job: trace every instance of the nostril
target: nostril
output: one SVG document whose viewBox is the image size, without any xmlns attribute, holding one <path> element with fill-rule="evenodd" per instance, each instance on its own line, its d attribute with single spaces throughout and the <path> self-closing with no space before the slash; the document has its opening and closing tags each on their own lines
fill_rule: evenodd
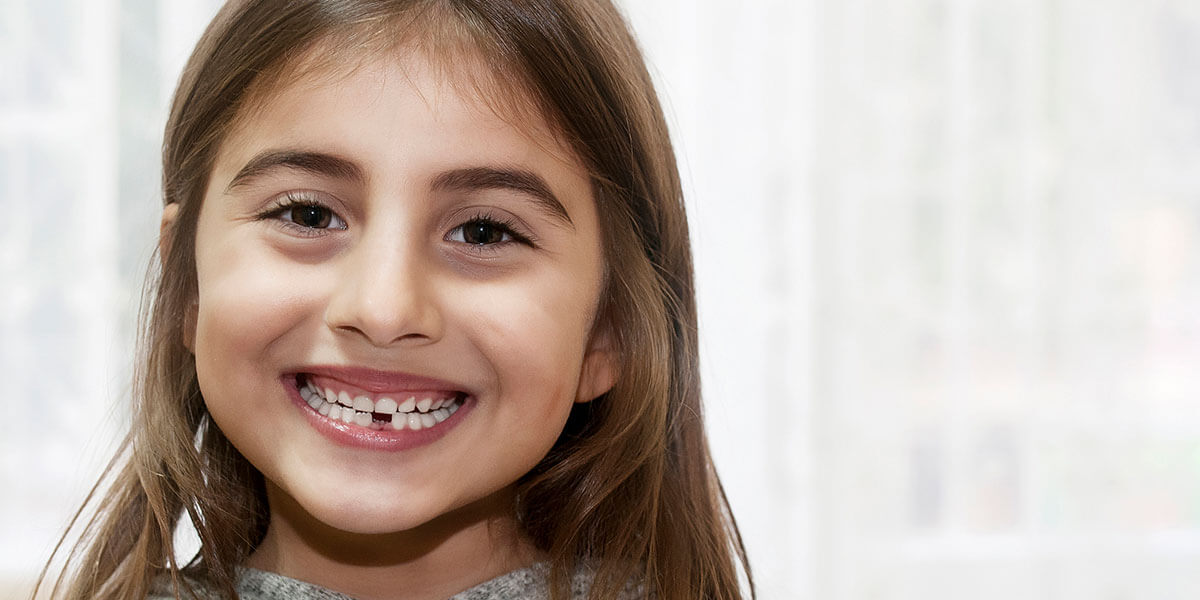
<svg viewBox="0 0 1200 600">
<path fill-rule="evenodd" d="M 348 324 L 336 326 L 335 329 L 343 333 L 363 338 L 374 346 L 384 347 L 407 342 L 424 342 L 434 339 L 431 335 L 417 331 L 403 332 L 398 335 L 393 335 L 387 331 L 394 328 L 385 326 L 373 327 L 363 327 Z"/>
<path fill-rule="evenodd" d="M 440 309 L 436 306 L 434 297 L 413 293 L 396 293 L 392 298 L 374 294 L 378 297 L 366 297 L 351 290 L 345 290 L 330 301 L 325 316 L 325 322 L 330 329 L 345 337 L 359 337 L 375 347 L 386 347 L 401 343 L 424 343 L 439 338 L 443 324 Z"/>
</svg>

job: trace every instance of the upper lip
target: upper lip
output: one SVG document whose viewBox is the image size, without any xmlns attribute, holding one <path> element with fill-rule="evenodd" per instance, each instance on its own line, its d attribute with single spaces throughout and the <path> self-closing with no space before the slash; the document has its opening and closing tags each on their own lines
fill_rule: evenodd
<svg viewBox="0 0 1200 600">
<path fill-rule="evenodd" d="M 338 380 L 368 392 L 379 393 L 402 391 L 431 391 L 435 390 L 461 392 L 468 392 L 463 386 L 452 382 L 429 377 L 399 372 L 386 371 L 362 367 L 327 365 L 317 365 L 298 368 L 297 373 L 314 375 Z"/>
</svg>

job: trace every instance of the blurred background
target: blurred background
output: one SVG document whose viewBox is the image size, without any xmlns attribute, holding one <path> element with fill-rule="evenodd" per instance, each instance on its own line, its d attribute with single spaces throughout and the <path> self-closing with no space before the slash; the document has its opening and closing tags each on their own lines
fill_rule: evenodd
<svg viewBox="0 0 1200 600">
<path fill-rule="evenodd" d="M 699 282 L 705 387 L 710 433 L 719 468 L 747 541 L 762 599 L 1200 599 L 1200 2 L 1185 0 L 758 0 L 747 1 L 625 0 L 623 4 L 646 49 L 673 129 L 690 204 Z M 136 306 L 159 218 L 158 152 L 169 96 L 192 46 L 219 3 L 212 0 L 0 0 L 0 353 L 6 417 L 0 419 L 0 598 L 23 593 L 124 430 Z"/>
</svg>

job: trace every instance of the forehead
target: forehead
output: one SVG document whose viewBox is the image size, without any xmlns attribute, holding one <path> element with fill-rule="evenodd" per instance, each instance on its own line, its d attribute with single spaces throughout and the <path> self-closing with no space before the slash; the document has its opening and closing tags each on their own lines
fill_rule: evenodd
<svg viewBox="0 0 1200 600">
<path fill-rule="evenodd" d="M 412 126 L 414 117 L 427 117 L 448 131 L 476 131 L 480 142 L 509 138 L 510 146 L 530 146 L 575 169 L 583 168 L 564 135 L 541 110 L 541 104 L 510 68 L 501 72 L 483 58 L 480 51 L 463 47 L 434 53 L 426 46 L 410 44 L 350 52 L 333 40 L 326 40 L 288 63 L 259 78 L 249 90 L 225 137 L 218 159 L 228 158 L 229 151 L 244 147 L 254 137 L 267 134 L 286 138 L 325 134 L 333 144 L 349 141 L 356 124 L 370 132 L 388 125 L 409 134 L 396 142 L 415 143 L 423 130 Z M 479 148 L 503 150 L 493 143 Z"/>
</svg>

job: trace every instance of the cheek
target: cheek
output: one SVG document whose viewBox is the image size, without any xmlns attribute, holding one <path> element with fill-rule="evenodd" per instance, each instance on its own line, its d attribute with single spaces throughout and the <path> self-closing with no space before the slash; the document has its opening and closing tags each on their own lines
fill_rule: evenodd
<svg viewBox="0 0 1200 600">
<path fill-rule="evenodd" d="M 283 368 L 281 348 L 295 345 L 306 330 L 302 325 L 310 312 L 312 298 L 306 295 L 305 287 L 295 284 L 297 275 L 287 263 L 276 259 L 266 250 L 229 236 L 218 239 L 198 237 L 197 254 L 198 300 L 194 350 L 199 384 L 210 413 L 217 424 L 241 452 L 255 464 L 270 468 L 271 448 L 282 441 L 279 431 L 261 426 L 263 420 L 280 421 L 290 406 L 276 401 L 279 396 L 278 377 Z"/>
<path fill-rule="evenodd" d="M 197 254 L 197 269 L 199 293 L 195 342 L 197 363 L 243 363 L 248 359 L 259 357 L 268 351 L 275 340 L 293 330 L 304 318 L 312 300 L 304 286 L 296 284 L 301 275 L 294 266 L 252 246 L 235 244 L 217 240 L 201 247 L 206 250 Z"/>
<path fill-rule="evenodd" d="M 535 387 L 547 398 L 573 399 L 592 318 L 596 293 L 588 281 L 566 277 L 530 277 L 508 282 L 492 283 L 481 289 L 478 282 L 460 309 L 471 314 L 473 344 L 482 350 L 495 368 L 503 388 L 529 390 Z"/>
</svg>

